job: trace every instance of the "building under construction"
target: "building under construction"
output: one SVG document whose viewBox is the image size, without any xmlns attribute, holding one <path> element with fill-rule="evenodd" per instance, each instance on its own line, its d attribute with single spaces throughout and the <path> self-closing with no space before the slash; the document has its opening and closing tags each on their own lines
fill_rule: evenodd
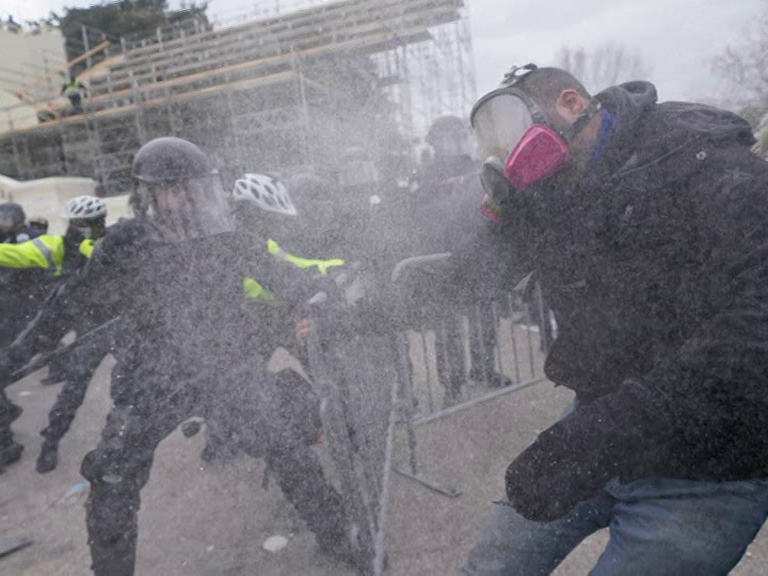
<svg viewBox="0 0 768 576">
<path fill-rule="evenodd" d="M 124 192 L 130 186 L 129 173 L 132 156 L 143 143 L 158 136 L 175 135 L 200 144 L 229 177 L 247 171 L 291 172 L 310 168 L 329 177 L 337 173 L 350 150 L 362 151 L 388 179 L 407 173 L 414 150 L 432 120 L 447 113 L 465 116 L 476 95 L 468 18 L 464 0 L 343 0 L 335 2 L 315 2 L 310 6 L 258 17 L 233 25 L 196 21 L 131 39 L 86 43 L 79 61 L 89 66 L 79 77 L 88 87 L 82 113 L 74 113 L 66 100 L 57 94 L 33 101 L 40 123 L 14 128 L 11 107 L 1 110 L 11 128 L 0 135 L 0 173 L 22 180 L 58 175 L 89 176 L 100 182 L 106 195 Z"/>
</svg>

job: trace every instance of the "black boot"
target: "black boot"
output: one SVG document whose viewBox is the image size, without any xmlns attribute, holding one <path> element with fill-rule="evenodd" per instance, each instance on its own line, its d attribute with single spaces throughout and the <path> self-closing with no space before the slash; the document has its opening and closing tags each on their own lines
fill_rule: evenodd
<svg viewBox="0 0 768 576">
<path fill-rule="evenodd" d="M 369 558 L 360 547 L 358 540 L 357 528 L 350 524 L 342 531 L 331 533 L 327 532 L 316 534 L 315 537 L 319 550 L 322 554 L 353 569 L 357 573 L 364 576 L 371 573 L 372 565 L 372 558 Z"/>
<path fill-rule="evenodd" d="M 217 447 L 211 443 L 207 443 L 201 452 L 200 458 L 205 462 L 211 462 L 217 459 L 218 454 Z"/>
<path fill-rule="evenodd" d="M 21 444 L 11 441 L 11 442 L 0 447 L 0 473 L 4 472 L 6 467 L 18 461 L 21 457 L 23 451 L 23 447 Z"/>
<path fill-rule="evenodd" d="M 36 463 L 36 471 L 41 474 L 44 474 L 52 471 L 56 468 L 58 461 L 58 444 L 47 439 L 43 443 L 40 454 Z"/>
</svg>

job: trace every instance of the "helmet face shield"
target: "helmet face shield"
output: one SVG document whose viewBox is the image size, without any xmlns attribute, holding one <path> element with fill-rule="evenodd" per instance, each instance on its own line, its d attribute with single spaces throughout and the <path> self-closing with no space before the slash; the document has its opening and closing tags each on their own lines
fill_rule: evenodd
<svg viewBox="0 0 768 576">
<path fill-rule="evenodd" d="M 225 193 L 218 172 L 213 172 L 206 176 L 171 182 L 149 183 L 139 181 L 138 186 L 138 194 L 143 204 L 147 207 L 149 216 L 155 221 L 162 236 L 168 240 L 181 241 L 209 236 L 234 230 L 234 228 Z"/>
</svg>

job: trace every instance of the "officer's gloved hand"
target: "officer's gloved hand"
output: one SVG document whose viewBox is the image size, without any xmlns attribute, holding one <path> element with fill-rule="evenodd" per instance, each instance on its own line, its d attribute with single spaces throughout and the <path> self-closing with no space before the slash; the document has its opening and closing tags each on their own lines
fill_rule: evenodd
<svg viewBox="0 0 768 576">
<path fill-rule="evenodd" d="M 624 481 L 635 479 L 637 471 L 655 467 L 656 463 L 648 460 L 662 458 L 666 452 L 658 447 L 666 445 L 673 432 L 669 417 L 652 402 L 646 402 L 648 392 L 626 383 L 619 391 L 599 399 L 587 406 L 578 408 L 575 413 L 548 429 L 509 466 L 506 472 L 506 491 L 509 502 L 519 514 L 530 520 L 539 521 L 552 521 L 565 515 L 580 502 L 595 497 L 611 479 L 618 478 Z"/>
</svg>

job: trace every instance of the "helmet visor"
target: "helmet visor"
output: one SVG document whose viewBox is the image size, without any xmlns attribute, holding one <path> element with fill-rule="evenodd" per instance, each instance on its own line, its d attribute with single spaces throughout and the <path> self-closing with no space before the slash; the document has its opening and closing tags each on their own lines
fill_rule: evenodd
<svg viewBox="0 0 768 576">
<path fill-rule="evenodd" d="M 514 149 L 534 122 L 531 112 L 525 102 L 517 96 L 507 93 L 500 93 L 482 102 L 474 114 L 473 125 L 477 136 L 479 148 L 483 158 L 496 157 L 505 162 Z"/>
<path fill-rule="evenodd" d="M 163 236 L 170 240 L 181 241 L 209 236 L 234 230 L 234 227 L 219 173 L 215 172 L 207 176 L 165 183 L 153 183 L 139 182 L 139 193 Z"/>
</svg>

